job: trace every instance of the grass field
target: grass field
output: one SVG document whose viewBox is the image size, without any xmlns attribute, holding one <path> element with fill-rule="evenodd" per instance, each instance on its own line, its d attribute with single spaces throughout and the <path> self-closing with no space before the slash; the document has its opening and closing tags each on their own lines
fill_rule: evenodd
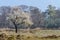
<svg viewBox="0 0 60 40">
<path fill-rule="evenodd" d="M 18 30 L 18 33 L 15 33 L 14 30 L 0 30 L 0 40 L 60 40 L 60 30 L 40 30 L 36 29 L 38 30 L 34 29 L 33 31 L 33 29 L 29 31 L 25 29 L 21 29 L 23 30 Z"/>
</svg>

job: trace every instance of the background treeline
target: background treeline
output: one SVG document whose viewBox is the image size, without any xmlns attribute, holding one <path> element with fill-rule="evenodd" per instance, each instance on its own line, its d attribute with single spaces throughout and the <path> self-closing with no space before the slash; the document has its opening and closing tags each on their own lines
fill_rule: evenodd
<svg viewBox="0 0 60 40">
<path fill-rule="evenodd" d="M 1 6 L 0 9 L 0 28 L 14 28 L 14 27 L 16 24 L 17 28 L 20 28 L 18 29 L 23 28 L 23 29 L 26 28 L 38 28 L 36 27 L 43 29 L 60 29 L 60 9 L 59 9 L 52 5 L 48 5 L 46 10 L 45 11 L 41 11 L 39 8 L 31 6 L 21 5 L 20 6 L 16 6 L 12 7 L 8 6 Z M 15 25 L 13 24 L 14 22 L 15 24 Z"/>
</svg>

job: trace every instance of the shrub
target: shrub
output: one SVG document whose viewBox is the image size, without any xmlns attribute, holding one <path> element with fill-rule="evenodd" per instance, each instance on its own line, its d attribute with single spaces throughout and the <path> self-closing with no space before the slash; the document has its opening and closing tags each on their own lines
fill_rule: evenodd
<svg viewBox="0 0 60 40">
<path fill-rule="evenodd" d="M 19 35 L 17 35 L 16 38 L 17 40 L 21 40 L 21 36 Z"/>
<path fill-rule="evenodd" d="M 7 40 L 16 40 L 16 37 L 13 35 L 10 36 L 10 38 L 9 36 Z"/>
<path fill-rule="evenodd" d="M 4 33 L 0 34 L 0 40 L 7 40 L 8 36 Z"/>
</svg>

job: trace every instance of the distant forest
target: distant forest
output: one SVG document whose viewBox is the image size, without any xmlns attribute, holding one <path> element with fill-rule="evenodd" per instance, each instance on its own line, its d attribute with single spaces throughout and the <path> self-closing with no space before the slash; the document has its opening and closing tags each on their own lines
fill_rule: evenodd
<svg viewBox="0 0 60 40">
<path fill-rule="evenodd" d="M 29 28 L 34 29 L 34 28 L 47 29 L 60 29 L 60 9 L 55 7 L 56 6 L 50 5 L 48 5 L 46 10 L 44 11 L 40 11 L 42 10 L 36 7 L 24 5 L 21 5 L 17 6 L 12 6 L 14 7 L 6 6 L 1 6 L 0 9 L 0 28 L 14 28 L 14 24 L 13 24 L 14 22 L 18 29 L 22 28 L 20 29 L 25 29 Z"/>
</svg>

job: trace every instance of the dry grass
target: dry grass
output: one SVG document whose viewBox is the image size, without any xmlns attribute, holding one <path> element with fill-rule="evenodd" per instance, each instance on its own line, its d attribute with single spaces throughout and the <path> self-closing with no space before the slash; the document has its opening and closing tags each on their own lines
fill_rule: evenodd
<svg viewBox="0 0 60 40">
<path fill-rule="evenodd" d="M 5 30 L 0 30 L 0 40 L 60 40 L 60 30 L 37 30 L 39 29 L 35 30 L 37 29 L 32 29 L 29 31 L 25 29 L 22 29 L 17 32 L 19 33 L 15 33 L 14 30 L 9 30 L 3 29 Z"/>
</svg>

